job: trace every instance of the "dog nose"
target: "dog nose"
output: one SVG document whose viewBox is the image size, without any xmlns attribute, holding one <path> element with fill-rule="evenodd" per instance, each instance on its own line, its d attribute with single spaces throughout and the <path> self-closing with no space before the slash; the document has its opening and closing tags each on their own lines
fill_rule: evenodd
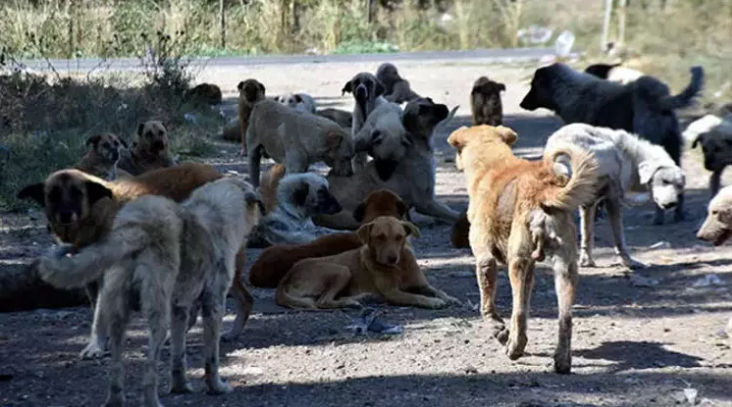
<svg viewBox="0 0 732 407">
<path fill-rule="evenodd" d="M 663 205 L 663 209 L 669 209 L 673 208 L 678 204 L 675 202 L 670 202 L 672 203 L 667 203 Z"/>
<path fill-rule="evenodd" d="M 398 261 L 398 256 L 394 255 L 389 255 L 391 256 L 388 256 L 387 260 L 390 265 L 393 265 L 397 263 Z"/>
<path fill-rule="evenodd" d="M 74 222 L 75 214 L 74 212 L 70 211 L 59 212 L 59 220 L 61 224 L 70 224 Z"/>
<path fill-rule="evenodd" d="M 161 141 L 156 141 L 153 145 L 155 149 L 159 150 L 163 150 L 164 148 L 164 143 Z"/>
</svg>

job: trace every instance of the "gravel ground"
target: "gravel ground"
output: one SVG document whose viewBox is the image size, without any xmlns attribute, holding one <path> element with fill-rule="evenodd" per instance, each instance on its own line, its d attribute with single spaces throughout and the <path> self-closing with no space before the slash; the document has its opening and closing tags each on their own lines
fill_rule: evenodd
<svg viewBox="0 0 732 407">
<path fill-rule="evenodd" d="M 464 306 L 433 311 L 388 306 L 383 320 L 403 326 L 403 334 L 390 336 L 357 336 L 346 330 L 354 311 L 312 313 L 287 310 L 274 305 L 272 290 L 255 290 L 255 309 L 240 341 L 222 345 L 223 375 L 236 389 L 227 396 L 207 396 L 199 380 L 197 394 L 182 396 L 164 395 L 161 401 L 168 406 L 479 406 L 546 407 L 569 406 L 655 406 L 690 405 L 689 398 L 699 405 L 732 406 L 732 348 L 720 332 L 732 312 L 732 257 L 727 247 L 714 249 L 694 238 L 705 213 L 707 176 L 695 154 L 686 152 L 688 220 L 653 227 L 651 204 L 625 210 L 626 238 L 635 258 L 652 265 L 629 278 L 616 263 L 607 226 L 602 219 L 598 225 L 596 258 L 601 268 L 580 270 L 581 278 L 574 312 L 573 375 L 561 376 L 552 373 L 552 355 L 557 335 L 555 294 L 549 268 L 538 267 L 528 332 L 527 355 L 512 363 L 482 324 L 475 306 L 480 301 L 469 251 L 450 248 L 449 226 L 424 217 L 414 217 L 423 234 L 413 245 L 430 282 L 466 302 Z M 0 314 L 0 406 L 92 406 L 104 402 L 108 360 L 79 360 L 77 356 L 87 338 L 91 317 L 88 307 Z M 507 124 L 519 133 L 516 153 L 537 156 L 548 135 L 560 126 L 559 120 L 546 112 L 525 113 L 517 105 L 527 88 L 526 81 L 535 65 L 504 66 L 458 61 L 399 62 L 400 73 L 409 79 L 416 91 L 450 107 L 462 105 L 452 128 L 469 123 L 469 90 L 474 79 L 485 74 L 508 84 L 503 97 Z M 199 78 L 222 86 L 232 112 L 237 82 L 252 76 L 264 82 L 270 95 L 286 91 L 309 91 L 323 107 L 351 108 L 350 95 L 340 97 L 340 88 L 356 71 L 376 69 L 378 63 L 332 63 L 206 69 Z M 0 259 L 34 256 L 50 243 L 42 220 L 8 214 L 0 220 Z M 468 204 L 463 175 L 455 170 L 446 133 L 436 136 L 438 165 L 437 198 L 462 211 Z M 146 336 L 144 321 L 136 318 L 129 333 L 126 382 L 130 405 L 138 404 Z M 189 373 L 198 380 L 202 375 L 201 331 L 199 322 L 189 337 Z M 221 155 L 211 162 L 223 169 L 246 171 L 234 145 L 220 143 Z M 505 317 L 510 314 L 510 287 L 504 272 L 500 277 L 498 304 Z M 722 284 L 705 286 L 698 281 L 711 273 L 718 276 Z M 260 251 L 249 250 L 249 265 Z M 167 372 L 167 362 L 160 365 L 160 373 Z M 167 383 L 164 379 L 160 390 L 164 394 Z M 226 324 L 234 317 L 231 307 Z"/>
</svg>

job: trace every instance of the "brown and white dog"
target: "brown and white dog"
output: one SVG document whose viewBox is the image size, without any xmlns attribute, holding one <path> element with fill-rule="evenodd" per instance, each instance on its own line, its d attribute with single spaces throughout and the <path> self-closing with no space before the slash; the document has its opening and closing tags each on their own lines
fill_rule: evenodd
<svg viewBox="0 0 732 407">
<path fill-rule="evenodd" d="M 553 263 L 559 307 L 559 341 L 554 356 L 555 372 L 567 374 L 571 369 L 572 306 L 578 277 L 576 232 L 572 214 L 579 206 L 593 198 L 594 190 L 596 163 L 591 154 L 570 148 L 559 149 L 545 155 L 545 160 L 530 161 L 514 156 L 510 147 L 517 139 L 516 133 L 508 127 L 482 125 L 470 128 L 462 127 L 449 136 L 448 143 L 457 150 L 465 172 L 469 197 L 468 219 L 470 223 L 470 246 L 475 257 L 476 273 L 481 294 L 481 313 L 485 321 L 492 325 L 493 335 L 503 344 L 510 359 L 515 360 L 523 356 L 527 341 L 527 319 L 530 295 L 533 288 L 533 271 L 535 263 L 548 257 Z M 495 306 L 498 263 L 507 264 L 513 296 L 513 306 L 510 327 L 506 327 Z M 565 168 L 571 176 L 555 173 L 556 160 L 567 156 L 570 168 Z"/>
<path fill-rule="evenodd" d="M 132 146 L 129 150 L 122 150 L 121 157 L 118 164 L 119 168 L 134 176 L 142 174 L 149 171 L 172 166 L 176 164 L 169 149 L 169 139 L 167 130 L 161 121 L 152 120 L 139 124 L 134 142 Z"/>
<path fill-rule="evenodd" d="M 126 143 L 113 134 L 109 133 L 103 133 L 87 138 L 86 145 L 90 147 L 87 153 L 73 168 L 80 170 L 87 173 L 109 181 L 113 181 L 119 177 L 131 177 L 131 174 L 123 170 L 116 168 L 120 159 L 122 150 L 127 148 Z"/>
</svg>

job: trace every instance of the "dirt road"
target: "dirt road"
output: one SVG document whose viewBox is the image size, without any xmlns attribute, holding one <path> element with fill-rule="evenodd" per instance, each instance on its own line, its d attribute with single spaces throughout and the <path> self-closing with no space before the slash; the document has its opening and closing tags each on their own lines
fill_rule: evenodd
<svg viewBox="0 0 732 407">
<path fill-rule="evenodd" d="M 431 282 L 464 301 L 466 306 L 434 311 L 387 307 L 384 320 L 403 326 L 404 333 L 396 336 L 356 336 L 345 329 L 355 312 L 292 312 L 274 305 L 272 290 L 255 290 L 255 310 L 240 341 L 223 345 L 223 375 L 235 388 L 234 394 L 212 397 L 201 391 L 193 395 L 162 397 L 166 406 L 372 406 L 377 407 L 468 406 L 554 407 L 561 406 L 656 406 L 691 405 L 685 397 L 694 395 L 697 405 L 732 406 L 732 348 L 718 333 L 732 313 L 732 254 L 727 246 L 715 249 L 695 239 L 696 230 L 705 215 L 707 175 L 693 153 L 686 154 L 688 220 L 659 226 L 651 226 L 652 207 L 647 205 L 626 210 L 626 238 L 634 256 L 650 265 L 630 280 L 616 264 L 605 220 L 599 221 L 596 256 L 600 269 L 581 269 L 580 287 L 574 310 L 573 375 L 561 376 L 551 373 L 552 355 L 557 336 L 556 301 L 551 275 L 546 267 L 539 267 L 529 323 L 527 355 L 513 363 L 483 327 L 474 306 L 479 301 L 470 252 L 449 247 L 449 226 L 415 215 L 423 236 L 415 242 L 416 253 Z M 94 406 L 104 402 L 108 361 L 81 361 L 76 356 L 85 343 L 91 319 L 90 310 L 83 308 L 0 314 L 0 406 Z M 451 107 L 460 103 L 459 117 L 451 128 L 468 123 L 470 85 L 480 75 L 488 75 L 507 84 L 504 100 L 507 124 L 521 135 L 515 151 L 527 155 L 538 155 L 548 135 L 561 123 L 546 112 L 526 113 L 517 106 L 527 88 L 524 82 L 535 66 L 500 67 L 461 61 L 420 63 L 400 61 L 399 69 L 419 93 Z M 252 76 L 266 84 L 269 95 L 287 91 L 309 91 L 323 107 L 352 107 L 348 95 L 341 97 L 341 87 L 355 72 L 375 69 L 378 63 L 357 63 L 230 67 L 205 70 L 199 79 L 218 83 L 231 98 L 238 82 Z M 4 217 L 0 254 L 6 257 L 35 255 L 50 242 L 39 220 L 28 230 L 29 217 Z M 457 209 L 466 209 L 467 199 L 464 179 L 451 162 L 454 153 L 446 143 L 447 132 L 436 137 L 438 164 L 437 197 Z M 136 319 L 128 341 L 127 389 L 130 405 L 138 404 L 145 337 L 144 321 Z M 193 377 L 202 377 L 201 328 L 199 323 L 190 336 L 189 365 Z M 246 170 L 236 155 L 236 146 L 221 144 L 221 156 L 211 162 L 227 169 Z M 500 275 L 498 305 L 506 318 L 510 312 L 510 287 L 504 273 Z M 700 281 L 710 273 L 719 277 L 721 284 L 704 285 Z M 249 265 L 260 251 L 249 250 Z M 162 363 L 159 370 L 166 373 L 167 363 Z"/>
</svg>

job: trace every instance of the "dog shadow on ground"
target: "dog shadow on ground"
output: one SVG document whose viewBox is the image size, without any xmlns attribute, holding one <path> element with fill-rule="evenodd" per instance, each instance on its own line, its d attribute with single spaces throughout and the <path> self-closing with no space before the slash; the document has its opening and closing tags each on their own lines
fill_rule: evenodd
<svg viewBox="0 0 732 407">
<path fill-rule="evenodd" d="M 629 370 L 643 370 L 671 366 L 683 368 L 690 368 L 701 367 L 702 358 L 666 349 L 663 343 L 646 341 L 641 342 L 619 341 L 604 342 L 594 349 L 580 349 L 575 352 L 575 356 L 593 360 L 605 360 L 617 362 L 611 369 L 612 374 Z"/>
</svg>

